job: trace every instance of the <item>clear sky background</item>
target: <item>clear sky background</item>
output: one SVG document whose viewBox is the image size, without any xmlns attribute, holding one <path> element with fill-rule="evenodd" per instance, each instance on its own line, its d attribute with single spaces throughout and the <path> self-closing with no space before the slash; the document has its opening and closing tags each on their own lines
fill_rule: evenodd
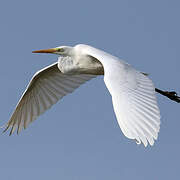
<svg viewBox="0 0 180 180">
<path fill-rule="evenodd" d="M 125 60 L 139 70 L 149 73 L 156 87 L 169 90 L 175 90 L 180 93 L 180 20 L 180 0 L 119 0 L 115 1 L 95 0 L 53 0 L 49 1 L 41 0 L 19 0 L 15 1 L 1 0 L 0 5 L 0 81 L 1 87 L 0 100 L 0 124 L 7 122 L 17 102 L 29 81 L 35 72 L 57 60 L 57 55 L 34 54 L 30 51 L 64 45 L 74 45 L 80 43 L 88 44 L 104 50 Z M 121 180 L 159 180 L 180 179 L 180 105 L 158 95 L 158 103 L 161 111 L 162 121 L 159 137 L 154 146 L 145 148 L 124 137 L 117 123 L 113 110 L 110 95 L 105 86 L 102 76 L 83 85 L 72 94 L 64 98 L 39 118 L 18 136 L 16 135 L 9 137 L 7 133 L 0 136 L 0 180 L 37 180 Z"/>
</svg>

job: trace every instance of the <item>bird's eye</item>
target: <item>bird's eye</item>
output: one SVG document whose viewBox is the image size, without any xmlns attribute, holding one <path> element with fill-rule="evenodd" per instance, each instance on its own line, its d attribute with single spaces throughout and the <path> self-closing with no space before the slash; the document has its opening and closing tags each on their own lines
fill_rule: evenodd
<svg viewBox="0 0 180 180">
<path fill-rule="evenodd" d="M 59 47 L 58 52 L 64 52 L 64 49 L 62 48 L 60 48 Z"/>
</svg>

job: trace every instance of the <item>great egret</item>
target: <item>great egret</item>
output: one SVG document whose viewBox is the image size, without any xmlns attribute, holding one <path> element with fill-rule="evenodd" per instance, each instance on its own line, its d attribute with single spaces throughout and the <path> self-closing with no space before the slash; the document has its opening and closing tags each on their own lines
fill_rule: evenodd
<svg viewBox="0 0 180 180">
<path fill-rule="evenodd" d="M 17 133 L 19 133 L 23 127 L 25 128 L 41 114 L 48 109 L 60 99 L 67 94 L 73 91 L 85 82 L 99 75 L 104 75 L 104 81 L 112 97 L 113 106 L 120 127 L 123 133 L 127 138 L 134 139 L 139 144 L 142 142 L 145 146 L 154 144 L 154 140 L 157 139 L 160 126 L 160 114 L 155 95 L 155 91 L 164 95 L 175 101 L 180 102 L 180 99 L 175 92 L 162 91 L 155 88 L 151 80 L 147 76 L 147 74 L 137 71 L 130 65 L 114 56 L 93 47 L 86 45 L 80 44 L 73 47 L 67 46 L 61 46 L 56 48 L 34 51 L 32 53 L 51 53 L 60 55 L 57 62 L 39 71 L 34 75 L 18 103 L 4 131 L 4 132 L 10 128 L 11 128 L 10 135 L 17 129 Z"/>
</svg>

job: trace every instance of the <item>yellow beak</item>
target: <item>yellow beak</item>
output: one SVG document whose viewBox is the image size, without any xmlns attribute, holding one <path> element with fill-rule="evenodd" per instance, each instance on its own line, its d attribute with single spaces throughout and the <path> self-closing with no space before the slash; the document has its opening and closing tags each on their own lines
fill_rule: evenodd
<svg viewBox="0 0 180 180">
<path fill-rule="evenodd" d="M 32 51 L 32 53 L 53 53 L 57 52 L 58 48 L 53 48 L 49 49 L 44 49 L 40 50 Z"/>
</svg>

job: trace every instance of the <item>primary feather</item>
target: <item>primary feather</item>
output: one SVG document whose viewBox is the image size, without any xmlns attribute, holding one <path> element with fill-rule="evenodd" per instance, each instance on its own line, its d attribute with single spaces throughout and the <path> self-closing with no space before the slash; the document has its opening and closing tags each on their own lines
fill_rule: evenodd
<svg viewBox="0 0 180 180">
<path fill-rule="evenodd" d="M 154 139 L 157 139 L 160 126 L 160 112 L 158 107 L 156 98 L 155 93 L 155 88 L 151 80 L 145 75 L 140 72 L 136 71 L 132 66 L 119 59 L 100 50 L 84 45 L 80 45 L 84 52 L 84 53 L 89 54 L 94 57 L 98 59 L 102 64 L 104 68 L 104 80 L 107 87 L 112 97 L 113 107 L 120 127 L 122 131 L 125 136 L 131 139 L 135 139 L 138 144 L 143 143 L 146 147 L 148 143 L 153 146 L 154 142 Z"/>
<path fill-rule="evenodd" d="M 63 97 L 69 93 L 71 93 L 82 84 L 97 76 L 91 75 L 82 74 L 80 75 L 66 75 L 61 73 L 57 66 L 57 62 L 37 72 L 33 77 L 28 86 L 17 105 L 10 119 L 7 124 L 7 126 L 4 132 L 11 128 L 10 132 L 10 136 L 17 128 L 17 134 L 21 131 L 23 127 L 25 128 L 32 122 L 40 115 L 43 113 L 59 100 Z"/>
</svg>

